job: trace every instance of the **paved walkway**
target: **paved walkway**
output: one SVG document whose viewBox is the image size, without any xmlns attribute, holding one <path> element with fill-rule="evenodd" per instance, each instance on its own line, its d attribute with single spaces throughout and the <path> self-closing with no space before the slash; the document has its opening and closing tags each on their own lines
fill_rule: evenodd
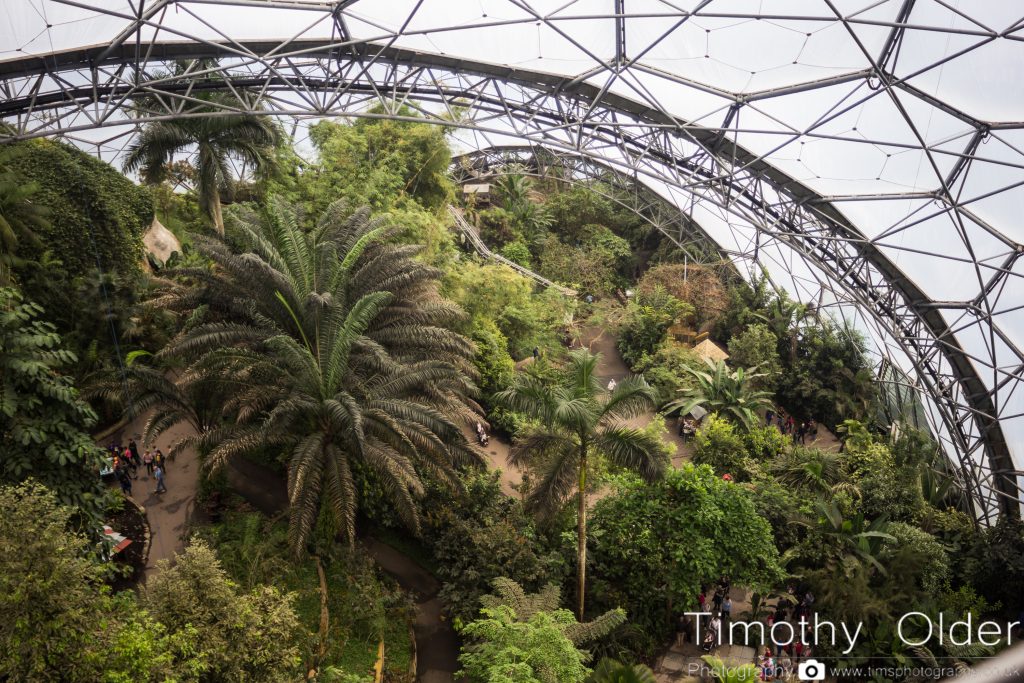
<svg viewBox="0 0 1024 683">
<path fill-rule="evenodd" d="M 196 496 L 199 470 L 198 458 L 193 449 L 186 449 L 167 464 L 165 476 L 166 493 L 155 494 L 155 478 L 147 475 L 145 467 L 140 468 L 137 479 L 132 482 L 132 498 L 145 509 L 151 535 L 151 545 L 144 575 L 147 579 L 155 569 L 156 563 L 162 559 L 171 559 L 184 549 L 186 532 Z M 149 414 L 132 421 L 119 431 L 107 438 L 99 445 L 106 446 L 113 442 L 126 447 L 130 438 L 134 438 L 140 450 L 140 455 L 148 448 L 152 449 L 159 448 L 166 454 L 171 444 L 191 430 L 190 426 L 182 424 L 167 431 L 154 443 L 144 445 L 142 441 L 143 429 Z"/>
</svg>

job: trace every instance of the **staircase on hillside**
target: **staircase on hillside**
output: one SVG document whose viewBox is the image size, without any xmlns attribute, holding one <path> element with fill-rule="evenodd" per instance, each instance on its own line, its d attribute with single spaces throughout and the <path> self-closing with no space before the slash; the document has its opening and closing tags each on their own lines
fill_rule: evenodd
<svg viewBox="0 0 1024 683">
<path fill-rule="evenodd" d="M 475 227 L 466 220 L 460 208 L 450 205 L 448 209 L 454 220 L 456 229 L 465 236 L 476 252 L 483 257 L 506 265 L 522 275 L 531 279 L 545 287 L 554 288 L 566 296 L 573 297 L 578 296 L 576 291 L 557 284 L 526 268 L 502 256 L 491 251 L 481 239 Z"/>
</svg>

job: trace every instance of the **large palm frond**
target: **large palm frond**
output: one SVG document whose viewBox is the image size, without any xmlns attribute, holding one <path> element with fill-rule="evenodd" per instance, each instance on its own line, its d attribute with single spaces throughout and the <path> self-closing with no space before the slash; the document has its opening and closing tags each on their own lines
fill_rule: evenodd
<svg viewBox="0 0 1024 683">
<path fill-rule="evenodd" d="M 229 458 L 278 443 L 287 457 L 291 544 L 300 553 L 319 521 L 329 519 L 350 541 L 354 538 L 359 488 L 369 476 L 384 493 L 398 515 L 414 532 L 419 526 L 416 499 L 423 491 L 422 476 L 455 483 L 457 468 L 482 465 L 482 456 L 465 438 L 453 418 L 473 414 L 476 389 L 472 379 L 473 344 L 447 327 L 461 312 L 438 297 L 436 271 L 414 259 L 419 249 L 392 244 L 395 228 L 370 217 L 368 211 L 349 212 L 339 203 L 332 204 L 312 229 L 305 229 L 292 206 L 272 200 L 262 215 L 240 209 L 227 215 L 240 250 L 213 238 L 197 240 L 198 247 L 215 264 L 212 270 L 171 273 L 179 281 L 165 290 L 161 303 L 185 315 L 201 301 L 208 321 L 191 327 L 162 352 L 189 364 L 184 372 L 209 377 L 236 389 L 225 405 L 235 424 L 217 433 L 207 461 L 214 468 Z"/>
</svg>

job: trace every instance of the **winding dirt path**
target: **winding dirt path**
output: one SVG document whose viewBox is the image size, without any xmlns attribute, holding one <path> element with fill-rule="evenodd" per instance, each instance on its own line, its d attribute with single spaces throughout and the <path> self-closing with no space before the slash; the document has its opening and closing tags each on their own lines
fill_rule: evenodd
<svg viewBox="0 0 1024 683">
<path fill-rule="evenodd" d="M 193 449 L 186 449 L 166 464 L 165 473 L 166 493 L 155 494 L 155 478 L 147 474 L 145 467 L 139 469 L 138 478 L 132 481 L 132 498 L 144 508 L 151 533 L 151 542 L 148 559 L 144 572 L 146 578 L 152 575 L 158 561 L 164 559 L 171 560 L 184 549 L 186 533 L 196 498 L 199 469 L 198 457 Z M 165 453 L 169 451 L 169 445 L 191 431 L 190 426 L 184 424 L 178 425 L 164 433 L 155 443 L 143 444 L 142 435 L 148 414 L 135 419 L 102 441 L 101 446 L 118 443 L 126 447 L 130 438 L 134 438 L 141 453 L 148 449 L 160 448 Z M 139 543 L 143 539 L 132 539 Z"/>
</svg>

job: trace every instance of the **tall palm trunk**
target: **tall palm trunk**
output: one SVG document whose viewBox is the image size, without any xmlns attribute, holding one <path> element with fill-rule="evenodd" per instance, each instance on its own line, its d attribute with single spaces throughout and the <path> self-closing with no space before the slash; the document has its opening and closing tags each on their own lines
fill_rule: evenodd
<svg viewBox="0 0 1024 683">
<path fill-rule="evenodd" d="M 587 477 L 587 461 L 586 446 L 584 442 L 582 449 L 578 482 L 578 490 L 579 494 L 578 501 L 578 618 L 581 622 L 584 617 L 585 593 L 586 564 L 587 518 L 587 497 L 586 493 Z"/>
<path fill-rule="evenodd" d="M 210 212 L 216 234 L 220 237 L 224 237 L 225 231 L 219 189 L 215 187 L 210 198 Z"/>
</svg>

